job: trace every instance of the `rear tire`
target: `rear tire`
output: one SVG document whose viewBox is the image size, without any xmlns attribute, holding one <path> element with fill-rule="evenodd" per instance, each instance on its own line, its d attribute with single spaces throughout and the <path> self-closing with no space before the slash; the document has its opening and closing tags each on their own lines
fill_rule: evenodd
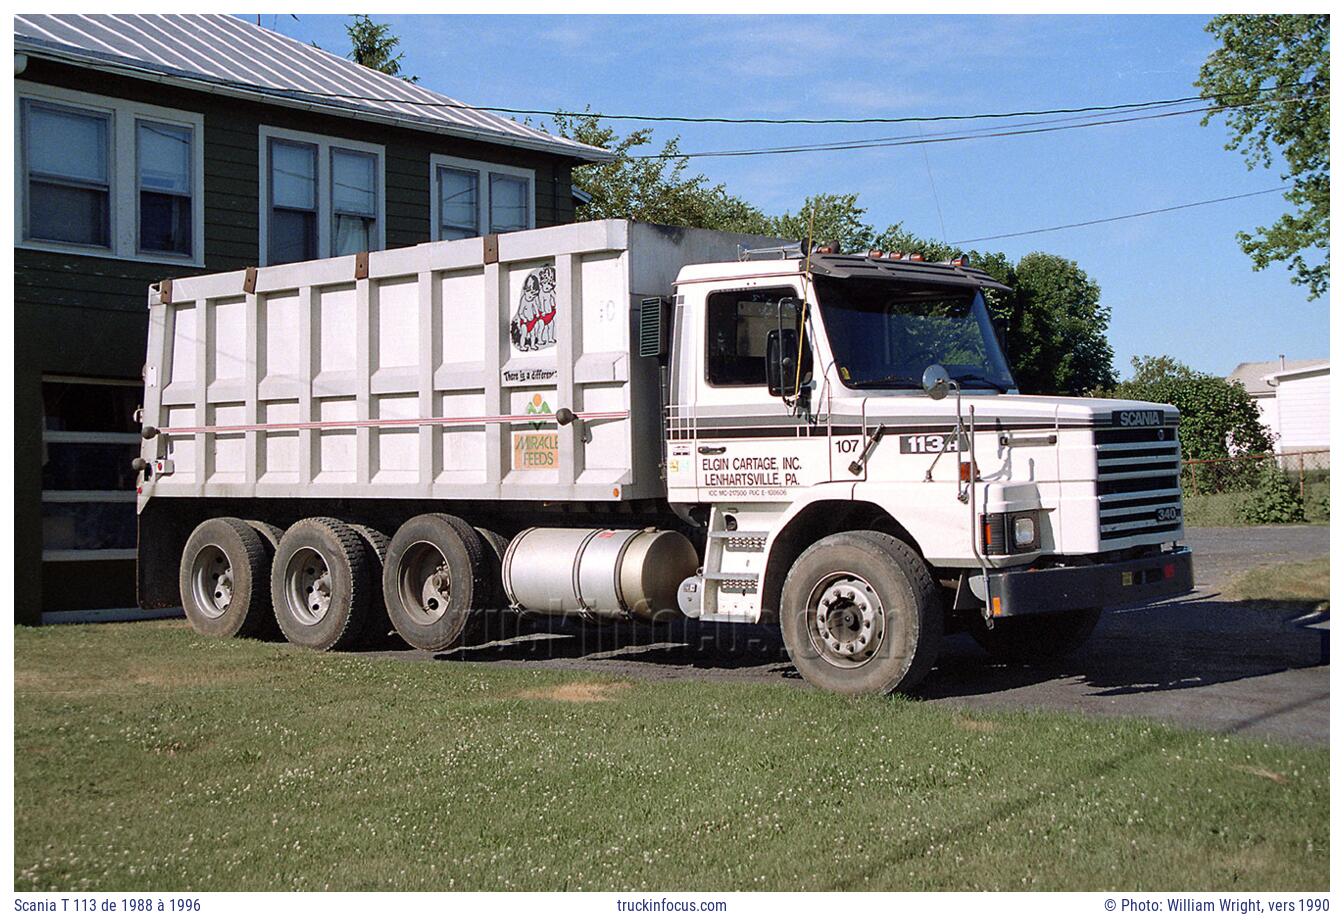
<svg viewBox="0 0 1344 920">
<path fill-rule="evenodd" d="M 385 643 L 393 629 L 387 613 L 381 590 L 382 573 L 385 565 L 391 538 L 379 530 L 365 525 L 351 523 L 347 525 L 364 541 L 371 572 L 371 578 L 374 589 L 371 597 L 363 640 L 369 647 L 378 647 Z"/>
<path fill-rule="evenodd" d="M 469 618 L 463 637 L 463 644 L 476 644 L 494 641 L 517 632 L 517 617 L 511 610 L 502 582 L 502 561 L 510 541 L 494 531 L 477 527 L 477 532 L 482 539 L 484 554 L 485 579 L 489 590 L 489 603 L 487 608 L 480 611 L 480 615 Z"/>
<path fill-rule="evenodd" d="M 335 518 L 317 517 L 301 520 L 289 528 L 280 542 L 272 568 L 271 593 L 277 621 L 284 635 L 291 643 L 320 651 L 353 649 L 362 637 L 376 585 L 363 541 L 353 529 Z"/>
<path fill-rule="evenodd" d="M 443 651 L 461 643 L 465 636 L 474 635 L 494 599 L 487 571 L 488 552 L 480 535 L 462 519 L 446 514 L 433 513 L 417 516 L 399 527 L 391 542 L 382 580 L 383 597 L 389 617 L 398 634 L 413 647 L 428 651 Z"/>
<path fill-rule="evenodd" d="M 806 550 L 789 570 L 782 593 L 780 623 L 785 644 L 794 666 L 808 682 L 824 690 L 849 694 L 884 694 L 911 689 L 924 678 L 938 656 L 943 632 L 943 603 L 927 564 L 906 544 L 893 536 L 875 531 L 850 531 L 826 537 Z"/>
<path fill-rule="evenodd" d="M 199 634 L 212 637 L 264 637 L 273 624 L 268 587 L 272 554 L 268 545 L 254 529 L 242 520 L 224 517 L 208 519 L 195 528 L 184 547 L 179 568 L 179 589 L 183 606 L 190 625 Z"/>
<path fill-rule="evenodd" d="M 1063 657 L 1081 647 L 1088 639 L 1098 623 L 1102 611 L 1098 608 L 1086 609 L 995 620 L 994 629 L 987 629 L 982 617 L 976 617 L 969 629 L 974 640 L 997 661 L 1028 664 L 1045 662 Z"/>
</svg>

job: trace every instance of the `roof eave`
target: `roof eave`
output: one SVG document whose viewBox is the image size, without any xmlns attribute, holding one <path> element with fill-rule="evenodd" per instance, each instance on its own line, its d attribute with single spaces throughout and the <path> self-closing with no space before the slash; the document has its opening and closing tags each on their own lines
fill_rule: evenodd
<svg viewBox="0 0 1344 920">
<path fill-rule="evenodd" d="M 206 78 L 195 78 L 166 73 L 131 62 L 120 64 L 115 61 L 24 40 L 23 36 L 15 35 L 15 50 L 32 58 L 43 59 L 212 94 L 252 100 L 276 106 L 333 115 L 350 120 L 370 121 L 417 131 L 463 138 L 484 143 L 530 150 L 584 162 L 609 162 L 615 158 L 611 152 L 585 145 L 579 148 L 446 124 L 436 123 L 372 111 L 316 102 L 270 92 L 251 90 L 219 83 Z"/>
<path fill-rule="evenodd" d="M 1268 383 L 1274 380 L 1302 376 L 1308 376 L 1325 372 L 1329 373 L 1330 365 L 1328 361 L 1311 365 L 1287 369 L 1264 375 L 1261 379 Z"/>
</svg>

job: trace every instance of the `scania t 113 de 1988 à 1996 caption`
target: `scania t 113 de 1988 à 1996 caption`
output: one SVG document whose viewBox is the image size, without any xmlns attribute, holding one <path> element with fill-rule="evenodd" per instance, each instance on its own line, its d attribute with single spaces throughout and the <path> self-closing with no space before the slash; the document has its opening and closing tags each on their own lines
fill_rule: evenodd
<svg viewBox="0 0 1344 920">
<path fill-rule="evenodd" d="M 609 619 L 777 622 L 796 669 L 815 686 L 853 694 L 907 690 L 925 677 L 947 632 L 968 629 L 992 653 L 1021 659 L 1060 653 L 1085 641 L 1103 607 L 1140 604 L 1190 591 L 1193 565 L 1183 540 L 1176 411 L 1168 405 L 1019 394 L 984 300 L 1000 284 L 962 258 L 939 264 L 898 253 L 841 254 L 828 247 L 610 220 L 168 281 L 151 287 L 139 486 L 139 587 L 144 607 L 182 605 L 193 628 L 209 636 L 256 636 L 278 628 L 290 642 L 317 649 L 352 649 L 390 627 L 415 648 L 439 651 L 479 641 L 505 611 Z"/>
</svg>

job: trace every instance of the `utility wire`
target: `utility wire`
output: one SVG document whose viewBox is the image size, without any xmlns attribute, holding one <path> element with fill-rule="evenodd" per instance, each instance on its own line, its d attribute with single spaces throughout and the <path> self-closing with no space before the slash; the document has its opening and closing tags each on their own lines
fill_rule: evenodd
<svg viewBox="0 0 1344 920">
<path fill-rule="evenodd" d="M 429 108 L 450 109 L 520 115 L 576 117 L 594 117 L 607 120 L 686 123 L 790 125 L 881 124 L 1016 118 L 1041 115 L 1104 112 L 1145 107 L 1155 107 L 1207 100 L 1205 96 L 1198 95 L 1128 103 L 986 113 L 907 116 L 834 117 L 818 118 L 793 117 L 789 118 L 663 115 L 554 110 L 468 104 L 460 101 L 411 99 L 403 96 L 390 97 L 370 96 L 250 83 L 245 81 L 213 80 L 215 82 L 240 88 L 348 101 L 400 104 Z M 1251 96 L 1258 97 L 1283 90 L 1306 88 L 1312 85 L 1307 82 L 1259 88 L 1232 97 Z"/>
<path fill-rule="evenodd" d="M 978 139 L 1042 134 L 1075 129 L 1153 120 L 1191 114 L 1221 111 L 1251 104 L 1211 106 L 1148 114 L 1124 118 L 1099 119 L 1080 123 L 1031 128 L 979 129 L 975 132 L 921 137 L 917 135 L 886 139 L 863 140 L 780 147 L 631 155 L 632 160 L 652 160 L 687 159 L 718 157 L 740 157 L 881 148 L 946 143 Z"/>
<path fill-rule="evenodd" d="M 1279 187 L 1241 194 L 1187 203 L 1161 208 L 1104 218 L 1009 233 L 953 241 L 948 245 L 957 245 L 1005 239 L 1061 230 L 1078 228 L 1147 216 L 1242 199 L 1284 191 L 1291 186 Z"/>
</svg>

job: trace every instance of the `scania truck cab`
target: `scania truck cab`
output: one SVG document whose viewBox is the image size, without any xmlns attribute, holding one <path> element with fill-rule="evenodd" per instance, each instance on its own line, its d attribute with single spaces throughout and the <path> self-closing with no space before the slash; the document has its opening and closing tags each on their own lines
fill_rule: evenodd
<svg viewBox="0 0 1344 920">
<path fill-rule="evenodd" d="M 852 694 L 912 689 L 935 663 L 945 633 L 966 629 L 995 656 L 1028 660 L 1066 652 L 1086 640 L 1103 608 L 1145 604 L 1192 590 L 1194 569 L 1183 539 L 1177 411 L 1169 405 L 1020 394 L 984 299 L 1003 285 L 962 258 L 938 263 L 899 253 L 840 254 L 823 247 L 621 221 L 603 221 L 164 282 L 152 287 L 139 491 L 141 604 L 182 606 L 195 629 L 212 636 L 283 634 L 289 641 L 320 650 L 346 650 L 393 631 L 413 647 L 438 651 L 484 640 L 501 611 L 659 622 L 680 617 L 729 623 L 777 623 L 799 674 L 819 687 Z"/>
</svg>

